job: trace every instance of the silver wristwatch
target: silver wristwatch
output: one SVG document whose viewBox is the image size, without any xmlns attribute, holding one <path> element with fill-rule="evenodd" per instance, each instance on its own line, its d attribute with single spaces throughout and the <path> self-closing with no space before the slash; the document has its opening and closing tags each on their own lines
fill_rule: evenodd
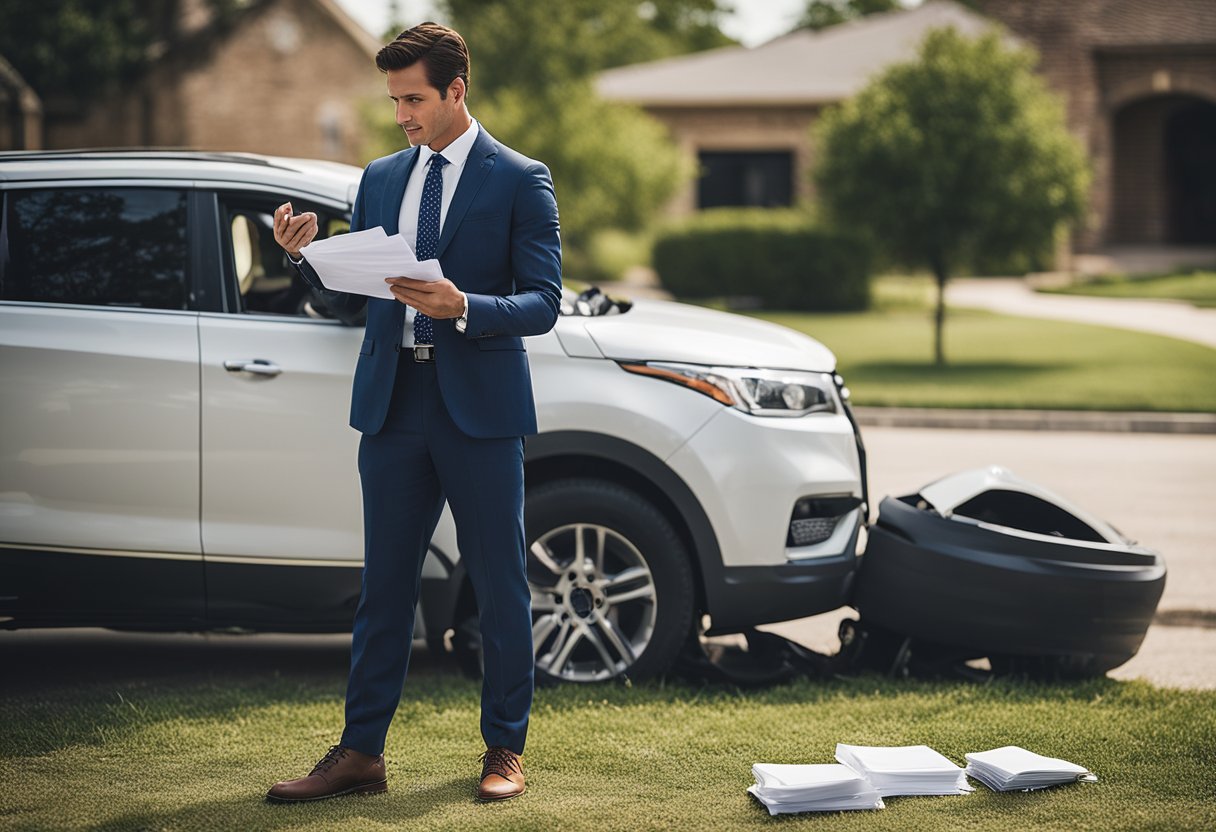
<svg viewBox="0 0 1216 832">
<path fill-rule="evenodd" d="M 457 332 L 461 334 L 465 334 L 467 327 L 467 317 L 469 304 L 467 294 L 464 294 L 464 310 L 460 316 L 455 321 L 454 325 Z"/>
</svg>

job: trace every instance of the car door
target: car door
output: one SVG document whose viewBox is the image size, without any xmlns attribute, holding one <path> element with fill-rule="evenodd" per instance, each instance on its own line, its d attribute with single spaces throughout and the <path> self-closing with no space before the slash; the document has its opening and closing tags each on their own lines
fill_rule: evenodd
<svg viewBox="0 0 1216 832">
<path fill-rule="evenodd" d="M 197 314 L 192 308 L 189 190 L 184 183 L 152 185 L 140 183 L 13 183 L 5 190 L 0 239 L 0 490 L 0 614 L 20 626 L 72 623 L 153 626 L 202 620 L 203 595 L 199 516 L 199 406 Z"/>
<path fill-rule="evenodd" d="M 202 541 L 206 564 L 209 618 L 216 623 L 284 629 L 339 629 L 349 626 L 359 591 L 362 560 L 361 507 L 356 461 L 358 433 L 347 426 L 351 380 L 363 329 L 315 316 L 308 288 L 288 264 L 272 236 L 273 209 L 290 197 L 298 211 L 315 210 L 321 218 L 323 236 L 345 229 L 349 220 L 340 206 L 311 203 L 299 195 L 222 189 L 205 192 L 215 218 L 213 233 L 221 253 L 213 277 L 221 285 L 222 309 L 201 313 L 199 331 L 201 358 Z"/>
</svg>

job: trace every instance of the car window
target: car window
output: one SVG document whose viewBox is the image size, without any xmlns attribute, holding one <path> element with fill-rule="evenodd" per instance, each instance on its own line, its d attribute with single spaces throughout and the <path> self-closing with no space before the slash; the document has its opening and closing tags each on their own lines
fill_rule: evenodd
<svg viewBox="0 0 1216 832">
<path fill-rule="evenodd" d="M 186 193 L 180 190 L 144 188 L 49 188 L 29 190 L 14 190 L 7 192 L 4 220 L 4 257 L 0 258 L 0 300 L 183 310 L 188 304 L 187 266 Z"/>
<path fill-rule="evenodd" d="M 308 304 L 313 301 L 311 289 L 288 262 L 284 252 L 274 240 L 273 211 L 287 199 L 262 195 L 236 194 L 220 194 L 222 230 L 227 250 L 226 262 L 230 280 L 236 284 L 241 302 L 240 311 L 246 313 L 296 315 L 308 315 Z M 332 211 L 297 200 L 291 200 L 296 213 L 311 211 L 318 214 L 319 225 L 318 240 L 349 230 L 349 219 Z"/>
</svg>

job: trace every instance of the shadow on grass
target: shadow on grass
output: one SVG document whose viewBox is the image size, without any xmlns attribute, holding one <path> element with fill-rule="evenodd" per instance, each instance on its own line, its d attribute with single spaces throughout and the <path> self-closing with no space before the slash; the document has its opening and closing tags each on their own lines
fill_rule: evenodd
<svg viewBox="0 0 1216 832">
<path fill-rule="evenodd" d="M 1032 381 L 1045 374 L 1073 369 L 1075 365 L 1068 361 L 1037 362 L 997 360 L 989 361 L 954 361 L 940 367 L 931 361 L 902 360 L 898 361 L 877 361 L 849 363 L 846 378 L 855 386 L 860 383 L 871 384 L 923 384 L 928 381 L 961 385 L 980 384 L 987 386 L 1004 385 L 1014 386 Z"/>
<path fill-rule="evenodd" d="M 162 634 L 126 633 L 97 629 L 71 629 L 63 630 L 28 630 L 0 633 L 0 662 L 11 671 L 0 686 L 0 695 L 64 685 L 76 686 L 112 682 L 167 682 L 178 678 L 275 673 L 284 676 L 314 679 L 335 678 L 345 674 L 349 661 L 350 636 L 258 636 L 172 633 Z"/>
<path fill-rule="evenodd" d="M 140 635 L 81 630 L 0 634 L 0 665 L 6 669 L 0 688 L 0 758 L 22 758 L 50 753 L 73 745 L 106 746 L 157 723 L 183 719 L 230 722 L 260 710 L 316 704 L 333 711 L 335 733 L 340 726 L 349 657 L 349 636 L 232 636 Z M 700 705 L 728 702 L 771 705 L 794 704 L 811 706 L 879 694 L 895 698 L 933 692 L 954 703 L 980 697 L 1022 702 L 1077 699 L 1086 701 L 1124 691 L 1127 684 L 1104 679 L 1075 684 L 1033 684 L 1001 679 L 985 684 L 915 680 L 892 680 L 873 674 L 828 681 L 804 678 L 758 690 L 669 676 L 635 684 L 620 680 L 585 686 L 543 686 L 537 688 L 534 711 L 575 712 L 601 708 L 646 710 L 671 704 Z M 406 697 L 434 709 L 474 707 L 481 684 L 462 675 L 451 658 L 417 650 L 412 659 Z"/>
<path fill-rule="evenodd" d="M 122 633 L 97 629 L 37 630 L 0 633 L 0 725 L 0 757 L 45 754 L 73 744 L 101 745 L 155 722 L 182 719 L 234 718 L 252 709 L 284 704 L 332 703 L 340 710 L 345 693 L 350 653 L 350 634 L 319 636 Z M 475 695 L 477 684 L 462 677 L 453 659 L 419 650 L 411 658 L 411 693 L 416 696 L 456 702 Z"/>
<path fill-rule="evenodd" d="M 264 801 L 264 791 L 251 792 L 245 796 L 200 802 L 185 808 L 162 809 L 151 807 L 90 827 L 95 832 L 117 832 L 136 829 L 253 829 L 266 830 L 296 828 L 303 824 L 323 822 L 355 829 L 363 828 L 368 820 L 396 826 L 422 818 L 438 807 L 459 803 L 472 803 L 475 783 L 471 777 L 459 777 L 432 785 L 401 789 L 390 782 L 389 793 L 378 795 L 354 795 L 319 801 L 295 804 L 271 804 Z"/>
</svg>

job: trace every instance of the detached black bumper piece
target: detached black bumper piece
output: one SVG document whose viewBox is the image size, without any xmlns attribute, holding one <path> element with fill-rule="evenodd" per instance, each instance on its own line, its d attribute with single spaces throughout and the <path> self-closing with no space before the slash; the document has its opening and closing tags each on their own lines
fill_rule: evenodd
<svg viewBox="0 0 1216 832">
<path fill-rule="evenodd" d="M 964 474 L 979 485 L 969 494 L 955 481 L 952 487 L 933 484 L 915 495 L 884 499 L 869 537 L 855 587 L 854 603 L 863 622 L 920 642 L 948 648 L 965 658 L 989 657 L 994 669 L 1052 665 L 1068 675 L 1096 675 L 1123 664 L 1138 651 L 1164 589 L 1166 570 L 1162 555 L 1128 540 L 1110 526 L 1077 510 L 1048 492 L 995 467 Z"/>
</svg>

